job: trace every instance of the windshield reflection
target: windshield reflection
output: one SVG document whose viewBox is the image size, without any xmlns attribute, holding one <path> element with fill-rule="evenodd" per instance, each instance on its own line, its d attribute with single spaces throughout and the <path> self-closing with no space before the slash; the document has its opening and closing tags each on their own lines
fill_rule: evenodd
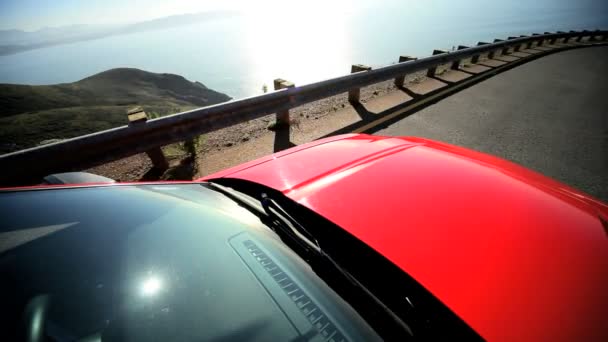
<svg viewBox="0 0 608 342">
<path fill-rule="evenodd" d="M 141 294 L 146 297 L 149 297 L 154 296 L 159 293 L 159 291 L 163 288 L 163 284 L 160 278 L 156 276 L 150 276 L 142 282 L 141 287 Z"/>
</svg>

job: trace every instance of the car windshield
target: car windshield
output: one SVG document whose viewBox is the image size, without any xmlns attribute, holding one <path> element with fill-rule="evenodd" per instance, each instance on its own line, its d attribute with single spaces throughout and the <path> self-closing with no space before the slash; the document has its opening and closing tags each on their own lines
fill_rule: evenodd
<svg viewBox="0 0 608 342">
<path fill-rule="evenodd" d="M 2 276 L 0 299 L 2 303 L 0 340 L 66 341 L 149 340 L 175 341 L 276 340 L 378 340 L 375 331 L 297 255 L 252 213 L 204 184 L 157 184 L 153 185 L 129 185 L 0 192 L 0 272 Z"/>
</svg>

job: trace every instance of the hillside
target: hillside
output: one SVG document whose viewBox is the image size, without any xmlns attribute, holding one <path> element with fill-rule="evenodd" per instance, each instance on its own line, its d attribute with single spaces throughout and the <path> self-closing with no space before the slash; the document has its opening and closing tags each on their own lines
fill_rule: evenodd
<svg viewBox="0 0 608 342">
<path fill-rule="evenodd" d="M 33 146 L 44 140 L 51 139 L 72 137 L 122 125 L 127 123 L 126 113 L 129 108 L 140 106 L 150 113 L 164 115 L 192 108 L 206 106 L 230 100 L 229 96 L 210 89 L 198 82 L 191 82 L 179 75 L 153 73 L 133 68 L 121 68 L 106 71 L 73 83 L 40 86 L 0 84 L 0 154 Z"/>
</svg>

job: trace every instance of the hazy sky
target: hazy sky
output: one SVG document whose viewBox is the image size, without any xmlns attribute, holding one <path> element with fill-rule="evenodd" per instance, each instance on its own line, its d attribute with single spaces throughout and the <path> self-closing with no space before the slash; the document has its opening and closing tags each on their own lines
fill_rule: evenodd
<svg viewBox="0 0 608 342">
<path fill-rule="evenodd" d="M 47 26 L 52 27 L 76 24 L 105 24 L 135 22 L 161 17 L 178 14 L 217 10 L 255 10 L 297 5 L 316 6 L 328 6 L 335 7 L 339 5 L 347 8 L 352 1 L 344 0 L 299 0 L 291 2 L 287 0 L 0 0 L 0 30 L 10 29 L 35 30 Z M 359 4 L 373 2 L 373 0 L 354 0 Z"/>
<path fill-rule="evenodd" d="M 0 29 L 9 29 L 13 28 L 29 30 L 33 30 L 48 26 L 59 26 L 75 24 L 99 24 L 125 22 L 132 22 L 169 15 L 217 9 L 219 3 L 224 8 L 229 8 L 236 3 L 245 1 L 233 0 L 212 1 L 206 0 L 174 0 L 170 1 L 164 0 L 0 0 Z"/>
<path fill-rule="evenodd" d="M 369 7 L 372 11 L 379 6 L 386 6 L 392 2 L 410 2 L 412 6 L 428 8 L 439 7 L 455 7 L 474 11 L 485 10 L 501 11 L 501 7 L 515 8 L 520 7 L 532 10 L 542 10 L 548 7 L 558 7 L 566 9 L 574 7 L 584 8 L 593 13 L 606 13 L 608 6 L 608 0 L 460 0 L 456 2 L 452 0 L 0 0 L 0 30 L 10 29 L 35 30 L 45 27 L 52 27 L 76 24 L 100 24 L 129 23 L 178 14 L 217 10 L 234 10 L 252 11 L 277 12 L 281 8 L 292 11 L 307 10 L 321 10 L 326 12 L 351 10 L 357 8 Z"/>
</svg>

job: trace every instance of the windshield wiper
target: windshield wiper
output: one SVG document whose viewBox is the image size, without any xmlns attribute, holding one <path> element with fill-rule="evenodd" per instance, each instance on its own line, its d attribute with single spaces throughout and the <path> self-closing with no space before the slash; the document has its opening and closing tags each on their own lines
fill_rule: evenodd
<svg viewBox="0 0 608 342">
<path fill-rule="evenodd" d="M 337 272 L 359 291 L 364 293 L 386 314 L 393 319 L 396 324 L 410 335 L 413 335 L 409 326 L 405 323 L 387 306 L 354 277 L 346 270 L 342 267 L 330 256 L 323 251 L 319 243 L 309 231 L 307 230 L 295 219 L 277 203 L 265 193 L 261 193 L 261 203 L 264 210 L 268 216 L 273 218 L 281 232 L 297 242 L 302 247 L 309 252 L 312 250 L 317 259 L 320 259 L 323 265 Z"/>
<path fill-rule="evenodd" d="M 389 317 L 401 335 L 405 333 L 413 337 L 412 331 L 408 325 L 386 305 L 329 255 L 324 252 L 318 240 L 301 224 L 280 205 L 265 193 L 261 193 L 261 200 L 229 187 L 215 183 L 208 183 L 213 189 L 223 194 L 253 212 L 278 235 L 284 242 L 291 241 L 299 247 L 307 260 L 316 271 L 324 273 L 326 277 L 330 277 L 338 281 L 343 286 L 348 286 L 356 293 L 358 302 L 367 297 L 369 305 L 366 310 L 383 312 L 384 317 Z"/>
<path fill-rule="evenodd" d="M 265 193 L 262 193 L 260 202 L 267 215 L 275 221 L 275 225 L 285 234 L 298 243 L 302 247 L 308 251 L 313 250 L 318 254 L 322 254 L 322 252 L 318 242 L 301 224 L 290 215 L 278 204 Z"/>
<path fill-rule="evenodd" d="M 311 234 L 278 204 L 265 193 L 261 193 L 261 200 L 227 186 L 209 182 L 208 185 L 214 190 L 223 194 L 243 207 L 251 211 L 283 239 L 287 237 L 296 243 L 308 253 L 313 252 L 316 254 L 322 253 L 318 243 Z"/>
</svg>

